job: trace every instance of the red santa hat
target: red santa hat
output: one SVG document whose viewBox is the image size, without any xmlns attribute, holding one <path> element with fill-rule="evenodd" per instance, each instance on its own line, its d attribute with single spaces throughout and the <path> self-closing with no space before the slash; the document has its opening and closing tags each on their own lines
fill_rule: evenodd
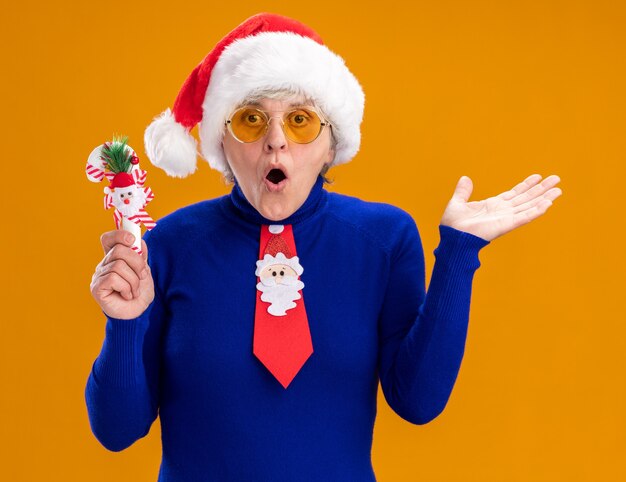
<svg viewBox="0 0 626 482">
<path fill-rule="evenodd" d="M 135 184 L 133 176 L 129 173 L 125 172 L 120 172 L 115 175 L 112 180 L 109 187 L 113 189 L 116 188 L 123 188 L 128 187 Z"/>
<path fill-rule="evenodd" d="M 147 156 L 153 164 L 165 170 L 170 176 L 185 177 L 196 170 L 196 141 L 189 131 L 199 122 L 199 131 L 201 154 L 213 168 L 227 174 L 228 169 L 221 145 L 225 121 L 239 103 L 253 92 L 268 90 L 288 90 L 301 93 L 315 101 L 329 119 L 336 140 L 335 157 L 332 165 L 342 164 L 352 159 L 360 147 L 360 125 L 363 117 L 364 93 L 359 83 L 340 57 L 329 50 L 315 31 L 295 20 L 275 14 L 262 13 L 249 18 L 221 40 L 192 72 L 184 83 L 174 103 L 173 111 L 168 108 L 147 127 L 144 138 Z"/>
<path fill-rule="evenodd" d="M 104 192 L 108 194 L 112 192 L 115 188 L 124 188 L 135 185 L 135 181 L 133 177 L 130 173 L 124 172 L 119 173 L 115 174 L 108 187 L 105 187 Z"/>
</svg>

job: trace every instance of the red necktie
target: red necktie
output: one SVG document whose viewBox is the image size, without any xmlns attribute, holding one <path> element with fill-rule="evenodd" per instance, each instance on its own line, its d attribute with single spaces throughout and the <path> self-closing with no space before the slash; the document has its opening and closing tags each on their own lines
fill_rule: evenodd
<svg viewBox="0 0 626 482">
<path fill-rule="evenodd" d="M 303 271 L 296 253 L 292 225 L 263 225 L 261 229 L 259 259 L 257 263 L 257 293 L 254 330 L 253 353 L 286 389 L 313 351 L 312 343 L 302 294 L 303 283 L 298 279 Z"/>
</svg>

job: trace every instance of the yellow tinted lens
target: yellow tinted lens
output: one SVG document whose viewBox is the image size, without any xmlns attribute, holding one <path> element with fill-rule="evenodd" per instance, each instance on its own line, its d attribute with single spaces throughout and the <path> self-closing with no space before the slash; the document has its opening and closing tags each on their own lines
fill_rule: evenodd
<svg viewBox="0 0 626 482">
<path fill-rule="evenodd" d="M 321 130 L 321 121 L 317 114 L 313 111 L 301 108 L 288 113 L 284 121 L 285 134 L 288 138 L 297 143 L 307 143 L 311 142 L 317 138 Z"/>
<path fill-rule="evenodd" d="M 264 135 L 267 125 L 267 120 L 263 112 L 256 109 L 247 107 L 238 110 L 232 115 L 230 124 L 233 135 L 239 140 L 243 142 L 252 142 L 258 140 Z"/>
</svg>

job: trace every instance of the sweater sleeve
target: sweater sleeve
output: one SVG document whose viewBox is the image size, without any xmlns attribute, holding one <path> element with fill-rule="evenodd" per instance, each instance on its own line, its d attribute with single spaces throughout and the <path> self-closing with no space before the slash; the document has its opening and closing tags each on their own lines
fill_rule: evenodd
<svg viewBox="0 0 626 482">
<path fill-rule="evenodd" d="M 161 328 L 165 318 L 165 310 L 157 289 L 155 280 L 155 298 L 148 308 L 137 318 L 128 320 L 106 317 L 105 336 L 101 352 L 93 364 L 85 389 L 86 404 L 91 428 L 93 433 L 103 446 L 112 451 L 121 451 L 146 435 L 157 415 L 159 406 L 160 350 Z M 154 277 L 157 272 L 150 256 L 149 263 Z M 148 240 L 147 234 L 144 239 Z"/>
<path fill-rule="evenodd" d="M 457 377 L 464 352 L 469 316 L 472 281 L 475 272 L 480 265 L 477 252 L 489 242 L 479 237 L 444 225 L 439 225 L 440 243 L 434 253 L 436 258 L 428 292 L 425 292 L 425 273 L 423 249 L 417 228 L 412 218 L 403 229 L 400 245 L 391 258 L 389 281 L 379 320 L 380 345 L 379 364 L 379 374 L 384 395 L 391 408 L 401 417 L 414 424 L 425 424 L 437 417 L 445 408 Z"/>
</svg>

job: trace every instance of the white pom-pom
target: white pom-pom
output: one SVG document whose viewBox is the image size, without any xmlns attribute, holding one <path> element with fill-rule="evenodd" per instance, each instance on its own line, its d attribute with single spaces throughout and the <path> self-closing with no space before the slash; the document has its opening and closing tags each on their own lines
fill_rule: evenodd
<svg viewBox="0 0 626 482">
<path fill-rule="evenodd" d="M 197 161 L 197 142 L 187 129 L 176 121 L 169 107 L 160 116 L 155 118 L 145 131 L 144 138 L 146 153 L 153 165 L 162 169 L 170 176 L 183 178 L 196 171 Z"/>
</svg>

